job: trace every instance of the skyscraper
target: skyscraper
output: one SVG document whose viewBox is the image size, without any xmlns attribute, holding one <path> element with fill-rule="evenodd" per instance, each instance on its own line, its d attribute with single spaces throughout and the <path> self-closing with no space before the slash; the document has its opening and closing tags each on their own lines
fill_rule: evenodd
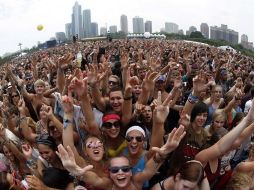
<svg viewBox="0 0 254 190">
<path fill-rule="evenodd" d="M 248 48 L 249 47 L 248 36 L 246 34 L 242 34 L 241 37 L 241 44 L 244 48 Z"/>
<path fill-rule="evenodd" d="M 88 8 L 87 10 L 84 10 L 83 13 L 83 23 L 84 37 L 91 37 L 91 12 Z"/>
<path fill-rule="evenodd" d="M 75 5 L 73 6 L 72 21 L 72 35 L 78 35 L 78 38 L 82 38 L 83 37 L 82 20 L 81 9 L 81 5 L 78 4 L 78 2 L 75 2 Z"/>
<path fill-rule="evenodd" d="M 65 23 L 65 34 L 67 39 L 70 40 L 72 37 L 72 30 L 71 23 L 67 23 L 66 25 Z"/>
<path fill-rule="evenodd" d="M 133 33 L 140 34 L 140 33 L 144 33 L 144 23 L 143 18 L 137 16 L 133 18 Z"/>
<path fill-rule="evenodd" d="M 146 21 L 145 24 L 145 32 L 149 32 L 152 33 L 152 21 Z"/>
<path fill-rule="evenodd" d="M 211 39 L 220 40 L 224 40 L 229 42 L 233 44 L 238 44 L 239 39 L 238 32 L 234 31 L 235 30 L 228 29 L 227 25 L 222 24 L 221 27 L 215 26 L 211 26 L 210 29 L 210 37 Z"/>
<path fill-rule="evenodd" d="M 247 42 L 248 42 L 248 36 L 246 34 L 242 34 L 241 37 L 241 43 L 244 42 L 242 43 Z"/>
<path fill-rule="evenodd" d="M 200 26 L 200 30 L 204 37 L 209 39 L 209 27 L 207 23 L 202 23 Z"/>
<path fill-rule="evenodd" d="M 91 36 L 94 37 L 98 36 L 98 24 L 96 22 L 92 22 L 91 25 Z"/>
<path fill-rule="evenodd" d="M 110 34 L 111 33 L 117 33 L 117 26 L 115 25 L 113 25 L 109 27 Z"/>
<path fill-rule="evenodd" d="M 128 33 L 128 23 L 127 16 L 125 15 L 121 15 L 120 19 L 120 23 L 121 31 L 126 34 Z"/>
<path fill-rule="evenodd" d="M 107 35 L 107 28 L 105 27 L 101 27 L 100 30 L 100 35 L 105 36 Z"/>
<path fill-rule="evenodd" d="M 178 33 L 179 27 L 176 23 L 168 22 L 166 22 L 165 25 L 165 32 L 168 33 Z"/>
<path fill-rule="evenodd" d="M 57 42 L 60 43 L 67 41 L 66 40 L 66 36 L 64 32 L 56 32 L 55 34 Z"/>
</svg>

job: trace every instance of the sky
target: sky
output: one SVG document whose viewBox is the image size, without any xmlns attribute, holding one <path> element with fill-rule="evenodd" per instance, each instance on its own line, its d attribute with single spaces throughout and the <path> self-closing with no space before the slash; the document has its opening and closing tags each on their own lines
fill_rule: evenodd
<svg viewBox="0 0 254 190">
<path fill-rule="evenodd" d="M 180 29 L 187 30 L 191 25 L 195 26 L 199 29 L 202 22 L 208 23 L 209 26 L 227 24 L 229 28 L 239 32 L 239 39 L 242 34 L 247 34 L 250 41 L 254 42 L 254 27 L 253 23 L 254 15 L 254 0 L 163 0 L 79 0 L 78 2 L 82 7 L 82 9 L 91 9 L 91 14 L 92 22 L 97 22 L 100 27 L 105 26 L 116 25 L 120 30 L 120 15 L 125 14 L 128 18 L 129 31 L 132 31 L 132 17 L 139 16 L 145 20 L 151 20 L 153 25 L 153 32 L 160 31 L 160 28 L 164 28 L 165 22 L 173 22 L 178 24 Z M 7 52 L 14 52 L 19 50 L 18 44 L 22 42 L 22 48 L 30 48 L 39 42 L 43 42 L 54 36 L 56 32 L 65 32 L 65 24 L 71 22 L 72 8 L 77 0 L 0 0 L 0 56 Z M 41 31 L 37 31 L 36 26 L 42 24 L 45 28 Z"/>
</svg>

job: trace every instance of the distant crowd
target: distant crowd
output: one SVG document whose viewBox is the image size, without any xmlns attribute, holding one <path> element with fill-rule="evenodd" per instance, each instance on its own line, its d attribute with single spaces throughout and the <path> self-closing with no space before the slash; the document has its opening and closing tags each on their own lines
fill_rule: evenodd
<svg viewBox="0 0 254 190">
<path fill-rule="evenodd" d="M 254 59 L 228 49 L 224 50 L 203 44 L 181 41 L 170 41 L 163 39 L 131 39 L 123 40 L 79 42 L 64 45 L 21 56 L 1 66 L 0 71 L 0 190 L 51 190 L 55 189 L 68 190 L 216 190 L 254 190 Z"/>
</svg>

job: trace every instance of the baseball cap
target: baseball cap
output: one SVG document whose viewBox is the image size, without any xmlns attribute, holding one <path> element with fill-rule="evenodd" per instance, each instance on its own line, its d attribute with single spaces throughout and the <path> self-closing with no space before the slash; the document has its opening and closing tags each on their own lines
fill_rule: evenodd
<svg viewBox="0 0 254 190">
<path fill-rule="evenodd" d="M 25 73 L 25 79 L 28 79 L 33 77 L 31 73 Z"/>
</svg>

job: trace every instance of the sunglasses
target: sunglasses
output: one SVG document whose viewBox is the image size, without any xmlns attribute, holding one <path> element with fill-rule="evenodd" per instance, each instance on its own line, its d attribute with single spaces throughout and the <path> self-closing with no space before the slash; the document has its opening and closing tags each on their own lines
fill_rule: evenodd
<svg viewBox="0 0 254 190">
<path fill-rule="evenodd" d="M 34 78 L 27 78 L 24 80 L 29 81 L 33 79 Z"/>
<path fill-rule="evenodd" d="M 108 81 L 108 84 L 115 85 L 119 84 L 117 83 L 119 82 L 112 81 Z"/>
<path fill-rule="evenodd" d="M 137 142 L 141 142 L 145 139 L 141 136 L 138 136 L 134 137 L 130 136 L 126 136 L 127 143 L 128 142 L 130 142 L 134 140 L 134 138 Z"/>
<path fill-rule="evenodd" d="M 120 122 L 118 121 L 116 121 L 112 123 L 110 122 L 105 122 L 103 123 L 103 127 L 107 128 L 105 129 L 109 129 L 113 128 L 113 126 L 116 128 L 120 128 Z"/>
<path fill-rule="evenodd" d="M 131 167 L 129 166 L 123 166 L 119 167 L 111 167 L 110 166 L 109 171 L 114 174 L 119 172 L 120 170 L 125 173 L 129 172 L 131 169 Z"/>
<path fill-rule="evenodd" d="M 103 143 L 101 141 L 98 141 L 94 142 L 90 142 L 86 144 L 86 147 L 90 149 L 91 148 L 98 148 L 103 146 Z"/>
<path fill-rule="evenodd" d="M 11 98 L 18 97 L 20 96 L 17 94 L 14 95 L 12 95 Z"/>
</svg>

